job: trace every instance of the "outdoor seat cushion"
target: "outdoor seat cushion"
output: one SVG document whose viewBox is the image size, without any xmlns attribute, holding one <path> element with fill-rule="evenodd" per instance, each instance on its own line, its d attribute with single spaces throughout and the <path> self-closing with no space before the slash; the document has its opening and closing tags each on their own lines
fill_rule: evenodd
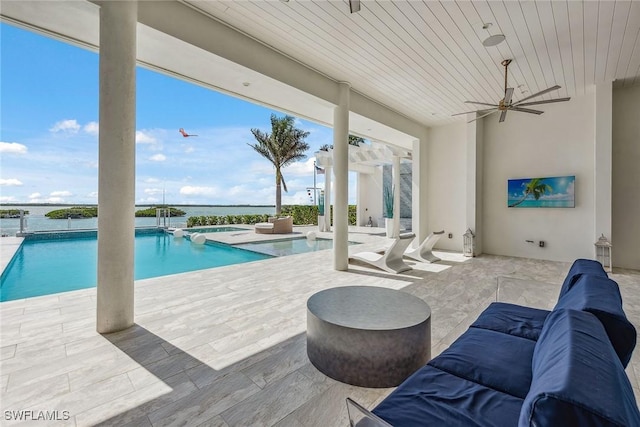
<svg viewBox="0 0 640 427">
<path fill-rule="evenodd" d="M 595 316 L 587 312 L 561 309 L 553 311 L 548 317 L 534 352 L 532 362 L 533 379 L 530 390 L 524 401 L 519 420 L 519 427 L 538 426 L 640 426 L 640 417 L 631 385 L 622 366 L 609 342 L 607 335 L 602 325 Z"/>
<path fill-rule="evenodd" d="M 372 412 L 395 427 L 454 426 L 477 427 L 514 427 L 517 423 L 523 399 L 518 398 L 450 374 L 430 365 L 426 365 L 414 373 L 385 399 Z"/>
<path fill-rule="evenodd" d="M 427 364 L 456 376 L 492 389 L 524 399 L 528 392 L 531 382 L 531 362 L 536 341 L 486 329 L 470 328 L 462 335 L 446 350 Z"/>
<path fill-rule="evenodd" d="M 551 311 L 527 307 L 514 304 L 498 302 L 494 302 L 487 307 L 474 322 L 470 327 L 474 328 L 487 329 L 536 341 L 541 333 L 545 319 Z"/>
<path fill-rule="evenodd" d="M 608 276 L 603 267 L 598 261 L 586 259 L 577 259 L 572 265 L 566 276 L 560 291 L 559 299 L 568 291 L 569 291 L 583 273 L 607 278 Z"/>
<path fill-rule="evenodd" d="M 625 368 L 629 362 L 636 343 L 636 329 L 628 320 L 622 308 L 622 299 L 617 282 L 605 277 L 585 274 L 580 276 L 571 289 L 560 298 L 554 310 L 567 309 L 586 311 L 595 315 L 602 324 L 622 364 Z"/>
</svg>

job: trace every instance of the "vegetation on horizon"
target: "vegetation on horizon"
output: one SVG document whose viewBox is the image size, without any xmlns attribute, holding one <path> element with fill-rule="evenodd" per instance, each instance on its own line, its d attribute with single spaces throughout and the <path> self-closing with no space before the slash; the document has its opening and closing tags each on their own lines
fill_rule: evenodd
<svg viewBox="0 0 640 427">
<path fill-rule="evenodd" d="M 135 212 L 135 217 L 156 217 L 156 209 L 169 209 L 170 213 L 169 217 L 182 217 L 186 215 L 186 212 L 179 209 L 173 207 L 161 206 L 154 206 L 146 209 L 139 210 Z"/>
<path fill-rule="evenodd" d="M 96 207 L 76 206 L 76 207 L 54 210 L 49 212 L 44 215 L 51 219 L 83 218 L 90 218 L 98 216 L 98 208 Z"/>
<path fill-rule="evenodd" d="M 18 209 L 3 209 L 1 210 L 0 211 L 0 218 L 19 218 L 20 216 L 20 210 Z M 24 210 L 24 215 L 28 215 L 29 211 L 28 210 Z"/>
<path fill-rule="evenodd" d="M 286 166 L 292 163 L 307 158 L 305 153 L 309 148 L 309 144 L 303 141 L 310 133 L 294 127 L 295 118 L 287 115 L 281 118 L 272 113 L 271 118 L 271 124 L 272 128 L 271 135 L 253 127 L 251 131 L 257 141 L 255 144 L 249 144 L 253 149 L 272 163 L 275 168 L 276 194 L 276 214 L 280 214 L 282 207 L 281 203 L 282 195 L 282 188 L 286 193 L 288 190 L 281 169 Z"/>
</svg>

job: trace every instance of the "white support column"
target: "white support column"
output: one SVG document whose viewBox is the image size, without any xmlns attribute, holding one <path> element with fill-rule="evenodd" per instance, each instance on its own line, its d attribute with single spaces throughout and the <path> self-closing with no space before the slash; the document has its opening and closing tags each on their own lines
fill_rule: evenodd
<svg viewBox="0 0 640 427">
<path fill-rule="evenodd" d="M 132 1 L 101 2 L 100 15 L 99 97 L 99 123 L 98 206 L 99 210 L 98 232 L 97 332 L 110 333 L 128 328 L 134 324 L 134 244 L 135 222 L 135 175 L 136 45 L 137 1 Z"/>
<path fill-rule="evenodd" d="M 396 155 L 393 156 L 392 171 L 393 199 L 393 232 L 392 237 L 396 237 L 399 236 L 400 224 L 400 181 L 401 183 L 400 174 L 400 157 Z"/>
<path fill-rule="evenodd" d="M 594 180 L 594 204 L 595 208 L 594 217 L 594 242 L 603 234 L 615 245 L 611 238 L 612 228 L 612 110 L 613 106 L 612 89 L 612 82 L 607 82 L 596 85 L 595 120 L 595 125 L 594 169 L 595 173 Z M 595 258 L 595 245 L 593 249 Z"/>
<path fill-rule="evenodd" d="M 333 143 L 333 162 L 335 178 L 335 192 L 334 219 L 333 223 L 334 227 L 334 247 L 333 251 L 334 257 L 334 270 L 348 270 L 348 264 L 348 152 L 349 118 L 349 106 L 350 84 L 342 82 L 339 85 L 339 101 L 334 110 Z"/>
<path fill-rule="evenodd" d="M 428 229 L 428 195 L 427 191 L 428 187 L 428 131 L 426 128 L 423 135 L 420 139 L 413 142 L 412 153 L 412 229 L 416 237 L 412 245 L 416 248 L 427 237 L 430 232 Z"/>
<path fill-rule="evenodd" d="M 331 231 L 332 218 L 331 209 L 331 201 L 332 193 L 331 189 L 332 185 L 332 166 L 326 166 L 325 169 L 325 227 L 324 231 L 329 232 Z"/>
<path fill-rule="evenodd" d="M 467 228 L 471 229 L 475 236 L 475 254 L 478 255 L 482 253 L 482 242 L 483 232 L 481 224 L 482 207 L 483 157 L 483 120 L 477 120 L 467 124 L 466 165 L 466 218 Z M 476 114 L 470 114 L 466 117 L 475 118 Z M 461 235 L 467 230 L 459 230 L 459 235 Z"/>
</svg>

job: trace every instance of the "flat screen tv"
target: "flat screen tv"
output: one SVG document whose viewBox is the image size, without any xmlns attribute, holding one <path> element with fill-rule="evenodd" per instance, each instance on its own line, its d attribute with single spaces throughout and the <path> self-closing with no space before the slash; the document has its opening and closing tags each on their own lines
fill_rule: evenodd
<svg viewBox="0 0 640 427">
<path fill-rule="evenodd" d="M 510 208 L 575 208 L 575 195 L 574 191 L 575 181 L 575 176 L 561 176 L 559 177 L 549 177 L 531 178 L 509 179 L 507 193 L 508 191 L 507 203 Z"/>
</svg>

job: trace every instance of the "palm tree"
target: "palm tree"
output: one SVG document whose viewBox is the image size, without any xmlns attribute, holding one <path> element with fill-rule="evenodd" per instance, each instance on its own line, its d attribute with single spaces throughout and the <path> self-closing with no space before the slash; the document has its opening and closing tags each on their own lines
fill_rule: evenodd
<svg viewBox="0 0 640 427">
<path fill-rule="evenodd" d="M 366 140 L 364 138 L 352 135 L 349 135 L 348 144 L 351 145 L 356 146 L 360 146 L 360 144 L 364 144 Z M 329 149 L 333 149 L 333 145 L 323 144 L 319 149 L 319 151 L 329 151 Z"/>
<path fill-rule="evenodd" d="M 533 178 L 527 183 L 522 183 L 525 188 L 524 194 L 522 199 L 508 207 L 514 207 L 519 205 L 525 201 L 525 200 L 530 194 L 534 196 L 535 200 L 538 200 L 545 192 L 549 192 L 553 191 L 552 187 L 544 182 L 544 178 Z"/>
<path fill-rule="evenodd" d="M 282 174 L 282 168 L 292 163 L 306 158 L 305 152 L 309 149 L 309 145 L 303 140 L 310 134 L 294 127 L 294 117 L 286 115 L 281 118 L 272 113 L 271 118 L 272 134 L 262 132 L 258 129 L 252 128 L 251 131 L 258 142 L 255 144 L 247 144 L 250 146 L 274 165 L 276 174 L 276 214 L 281 214 L 281 188 L 288 192 L 287 187 Z"/>
</svg>

